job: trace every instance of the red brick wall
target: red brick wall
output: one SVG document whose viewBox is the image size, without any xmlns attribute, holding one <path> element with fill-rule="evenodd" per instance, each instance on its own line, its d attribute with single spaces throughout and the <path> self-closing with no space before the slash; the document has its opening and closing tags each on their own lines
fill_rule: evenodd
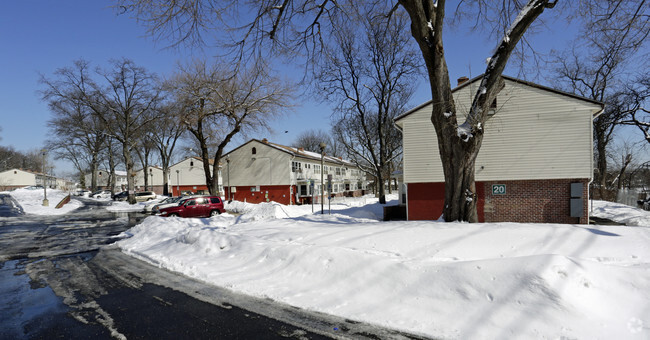
<svg viewBox="0 0 650 340">
<path fill-rule="evenodd" d="M 477 182 L 478 209 L 479 221 L 492 222 L 519 222 L 542 223 L 587 223 L 588 195 L 588 179 L 557 179 L 552 180 L 497 181 L 493 182 Z M 409 183 L 407 188 L 408 196 L 408 220 L 437 220 L 442 214 L 444 199 L 444 183 Z M 583 182 L 583 218 L 570 218 L 570 184 L 576 182 Z M 492 184 L 506 184 L 506 195 L 492 195 Z"/>
<path fill-rule="evenodd" d="M 274 201 L 282 204 L 289 205 L 290 203 L 290 185 L 279 185 L 277 186 L 260 186 L 260 191 L 251 192 L 251 186 L 237 186 L 235 191 L 232 196 L 229 196 L 228 187 L 224 187 L 225 193 L 225 197 L 226 201 L 230 197 L 235 200 L 244 202 L 245 201 L 249 203 L 260 203 L 269 201 Z M 295 205 L 295 196 L 292 201 Z M 294 185 L 294 187 L 294 197 L 296 190 Z M 268 191 L 268 197 L 266 196 Z"/>
<path fill-rule="evenodd" d="M 556 179 L 550 180 L 502 181 L 483 183 L 485 192 L 484 214 L 486 222 L 505 222 L 560 223 L 574 224 L 574 223 L 587 223 L 588 195 L 588 179 Z M 583 182 L 583 218 L 570 218 L 570 183 Z M 492 184 L 506 184 L 506 195 L 492 195 Z"/>
</svg>

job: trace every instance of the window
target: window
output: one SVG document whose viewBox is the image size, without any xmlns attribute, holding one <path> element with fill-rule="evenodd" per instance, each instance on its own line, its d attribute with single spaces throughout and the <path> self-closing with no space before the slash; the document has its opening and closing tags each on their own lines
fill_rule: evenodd
<svg viewBox="0 0 650 340">
<path fill-rule="evenodd" d="M 301 170 L 302 164 L 299 162 L 293 161 L 292 164 L 292 172 L 302 172 Z"/>
<path fill-rule="evenodd" d="M 307 196 L 308 194 L 307 185 L 301 185 L 300 188 L 300 196 Z"/>
<path fill-rule="evenodd" d="M 347 183 L 345 185 L 345 191 L 350 191 L 350 185 L 351 184 Z"/>
<path fill-rule="evenodd" d="M 340 176 L 341 174 L 341 168 L 337 167 L 335 170 L 337 176 Z"/>
<path fill-rule="evenodd" d="M 342 168 L 341 171 L 342 175 L 345 176 L 346 176 L 346 171 L 347 169 L 346 168 Z"/>
<path fill-rule="evenodd" d="M 256 149 L 254 146 L 252 149 L 252 154 L 255 155 L 256 153 Z"/>
<path fill-rule="evenodd" d="M 320 174 L 320 165 L 314 165 L 314 173 L 316 174 Z"/>
<path fill-rule="evenodd" d="M 190 161 L 190 167 L 193 167 L 194 163 L 193 161 Z"/>
<path fill-rule="evenodd" d="M 215 204 L 220 203 L 220 199 L 217 197 L 213 197 L 209 200 L 211 200 L 211 203 Z"/>
</svg>

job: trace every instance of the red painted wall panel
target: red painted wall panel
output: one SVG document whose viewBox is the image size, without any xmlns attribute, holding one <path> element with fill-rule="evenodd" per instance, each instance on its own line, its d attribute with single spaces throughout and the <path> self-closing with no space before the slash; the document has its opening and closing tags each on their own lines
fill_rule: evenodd
<svg viewBox="0 0 650 340">
<path fill-rule="evenodd" d="M 292 204 L 295 199 L 290 198 L 290 185 L 280 185 L 278 186 L 260 186 L 260 191 L 251 191 L 251 186 L 237 186 L 235 191 L 232 196 L 229 196 L 228 191 L 228 187 L 225 187 L 225 199 L 231 198 L 238 201 L 253 203 L 269 202 L 272 201 L 287 205 Z M 295 185 L 294 187 L 294 194 L 295 192 Z"/>
</svg>

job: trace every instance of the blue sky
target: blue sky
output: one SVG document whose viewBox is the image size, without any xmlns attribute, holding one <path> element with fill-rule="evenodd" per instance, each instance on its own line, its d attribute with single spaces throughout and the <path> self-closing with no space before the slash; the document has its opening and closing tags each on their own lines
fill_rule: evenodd
<svg viewBox="0 0 650 340">
<path fill-rule="evenodd" d="M 47 137 L 47 120 L 51 118 L 47 106 L 39 97 L 39 72 L 49 78 L 57 68 L 70 66 L 74 60 L 82 58 L 97 66 L 105 66 L 109 59 L 127 57 L 137 64 L 163 76 L 171 74 L 177 62 L 182 62 L 193 57 L 193 51 L 166 49 L 166 42 L 155 42 L 150 38 L 145 37 L 145 29 L 129 16 L 118 16 L 108 0 L 94 0 L 28 1 L 6 1 L 0 14 L 0 108 L 1 121 L 0 145 L 11 146 L 20 151 L 40 149 Z M 303 131 L 313 129 L 329 130 L 331 108 L 305 95 L 299 96 L 295 108 L 273 124 L 276 133 L 250 137 L 265 138 L 280 144 L 289 144 Z M 473 76 L 482 73 L 487 58 L 495 44 L 486 40 L 483 35 L 449 31 L 445 40 L 447 55 L 452 82 L 464 75 Z M 552 31 L 536 41 L 545 51 L 551 47 L 562 48 L 567 35 L 562 34 L 566 27 L 561 24 L 553 24 L 548 28 Z M 423 80 L 410 106 L 415 106 L 430 99 L 428 84 Z M 72 171 L 72 166 L 57 161 L 57 173 Z M 242 141 L 234 141 L 233 148 Z M 302 75 L 299 69 L 294 74 Z"/>
</svg>

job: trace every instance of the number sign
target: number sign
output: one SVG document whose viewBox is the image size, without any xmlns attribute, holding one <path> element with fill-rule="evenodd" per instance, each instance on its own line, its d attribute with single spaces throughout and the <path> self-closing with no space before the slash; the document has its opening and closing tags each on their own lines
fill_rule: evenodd
<svg viewBox="0 0 650 340">
<path fill-rule="evenodd" d="M 495 195 L 505 195 L 506 193 L 506 185 L 504 184 L 493 184 L 492 187 L 492 194 Z"/>
</svg>

